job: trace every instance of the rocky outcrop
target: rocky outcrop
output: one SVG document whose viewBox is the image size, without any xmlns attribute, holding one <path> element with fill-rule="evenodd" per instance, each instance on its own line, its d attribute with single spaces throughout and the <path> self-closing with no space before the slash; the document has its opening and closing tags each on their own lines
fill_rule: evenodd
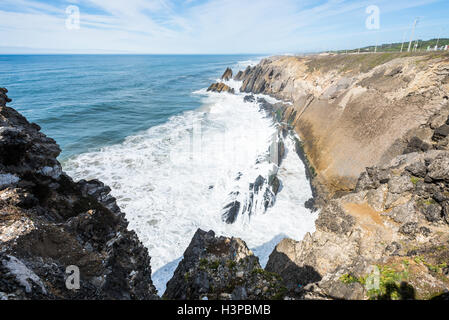
<svg viewBox="0 0 449 320">
<path fill-rule="evenodd" d="M 221 93 L 222 92 L 227 92 L 233 94 L 235 93 L 235 90 L 227 85 L 221 82 L 219 83 L 213 83 L 212 86 L 211 84 L 207 90 L 208 91 Z"/>
<path fill-rule="evenodd" d="M 441 55 L 429 54 L 411 56 L 404 54 L 385 53 L 381 54 L 311 56 L 305 57 L 274 57 L 262 60 L 261 63 L 236 74 L 235 79 L 243 81 L 241 92 L 268 94 L 291 103 L 282 114 L 283 121 L 294 128 L 301 138 L 304 150 L 315 173 L 321 194 L 327 193 L 331 196 L 353 190 L 360 174 L 368 167 L 387 164 L 395 157 L 405 152 L 425 151 L 429 149 L 441 149 L 447 146 L 447 126 L 445 122 L 449 113 L 449 57 L 446 53 Z"/>
<path fill-rule="evenodd" d="M 233 74 L 232 69 L 228 68 L 227 68 L 223 74 L 221 78 L 222 80 L 229 81 L 231 79 L 232 79 Z"/>
<path fill-rule="evenodd" d="M 316 224 L 316 233 L 307 235 L 302 242 L 287 239 L 283 240 L 271 255 L 265 270 L 279 273 L 291 296 L 302 299 L 328 298 L 333 299 L 427 299 L 443 295 L 449 290 L 449 158 L 449 151 L 432 150 L 424 153 L 411 153 L 394 158 L 388 165 L 369 168 L 361 175 L 358 181 L 356 191 L 330 200 L 322 209 Z"/>
<path fill-rule="evenodd" d="M 163 297 L 167 299 L 181 299 L 196 300 L 200 299 L 241 300 L 280 299 L 284 297 L 286 291 L 279 280 L 279 276 L 265 271 L 261 268 L 258 260 L 241 239 L 236 238 L 216 237 L 213 231 L 207 232 L 198 229 L 184 255 L 184 258 L 178 266 L 172 279 L 168 282 L 166 291 Z"/>
<path fill-rule="evenodd" d="M 6 106 L 7 98 L 5 89 L 0 89 L 0 96 L 0 299 L 158 299 L 151 278 L 150 258 L 147 250 L 138 239 L 135 233 L 127 229 L 127 222 L 112 196 L 109 188 L 97 180 L 75 182 L 63 172 L 60 164 L 57 160 L 60 150 L 55 141 L 41 133 L 38 125 L 29 122 L 15 110 Z M 66 281 L 73 271 L 73 265 L 80 269 L 80 289 L 68 289 Z"/>
</svg>

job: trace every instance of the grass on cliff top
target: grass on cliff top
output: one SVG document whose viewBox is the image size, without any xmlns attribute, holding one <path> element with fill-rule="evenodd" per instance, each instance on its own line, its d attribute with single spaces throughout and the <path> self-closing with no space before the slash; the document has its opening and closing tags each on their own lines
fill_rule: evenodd
<svg viewBox="0 0 449 320">
<path fill-rule="evenodd" d="M 324 56 L 313 56 L 307 63 L 309 73 L 315 71 L 327 72 L 331 70 L 337 70 L 341 72 L 356 73 L 363 72 L 367 72 L 378 66 L 386 63 L 397 58 L 401 58 L 418 56 L 422 57 L 426 60 L 445 57 L 449 57 L 449 52 L 406 52 L 402 53 L 394 52 L 379 53 L 359 54 L 343 54 Z"/>
</svg>

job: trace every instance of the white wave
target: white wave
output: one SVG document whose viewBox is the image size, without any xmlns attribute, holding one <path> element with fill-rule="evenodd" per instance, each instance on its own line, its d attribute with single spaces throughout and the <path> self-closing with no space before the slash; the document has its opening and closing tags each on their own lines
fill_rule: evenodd
<svg viewBox="0 0 449 320">
<path fill-rule="evenodd" d="M 152 258 L 153 280 L 160 294 L 164 292 L 166 283 L 171 277 L 181 257 L 197 229 L 214 230 L 219 235 L 241 237 L 265 264 L 274 246 L 285 236 L 299 240 L 308 232 L 313 231 L 316 216 L 304 207 L 304 202 L 312 196 L 303 164 L 294 152 L 294 142 L 287 139 L 287 156 L 278 171 L 283 187 L 274 206 L 264 214 L 241 217 L 233 224 L 224 224 L 221 214 L 231 192 L 238 190 L 244 193 L 260 174 L 266 176 L 275 169 L 268 161 L 256 161 L 264 155 L 277 132 L 271 119 L 267 118 L 256 103 L 243 103 L 243 94 L 228 94 L 206 93 L 204 88 L 196 93 L 204 95 L 202 108 L 172 117 L 164 124 L 152 128 L 140 134 L 127 138 L 123 143 L 103 148 L 98 151 L 79 155 L 64 163 L 64 169 L 75 179 L 100 179 L 112 188 L 112 193 L 129 221 L 131 229 L 135 230 L 141 240 L 147 247 Z M 233 87 L 239 84 L 231 83 Z"/>
</svg>

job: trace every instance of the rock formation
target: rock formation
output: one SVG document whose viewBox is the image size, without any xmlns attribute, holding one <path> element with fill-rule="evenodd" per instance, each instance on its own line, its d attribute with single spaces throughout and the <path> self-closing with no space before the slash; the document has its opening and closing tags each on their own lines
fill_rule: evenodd
<svg viewBox="0 0 449 320">
<path fill-rule="evenodd" d="M 262 300 L 283 298 L 286 291 L 277 275 L 265 271 L 261 268 L 258 260 L 241 239 L 236 238 L 216 237 L 213 231 L 206 232 L 198 229 L 184 255 L 184 258 L 178 266 L 172 279 L 168 282 L 166 291 L 163 297 L 168 299 L 197 300 L 201 299 L 242 300 Z"/>
<path fill-rule="evenodd" d="M 287 297 L 299 299 L 415 299 L 448 298 L 449 286 L 449 170 L 448 138 L 449 134 L 449 55 L 412 55 L 382 54 L 378 55 L 350 55 L 298 57 L 276 57 L 264 60 L 258 65 L 237 74 L 234 79 L 243 81 L 241 92 L 268 94 L 293 104 L 274 109 L 283 124 L 294 128 L 303 140 L 297 142 L 297 151 L 306 164 L 320 212 L 316 225 L 316 232 L 309 234 L 301 241 L 282 240 L 271 255 L 265 270 L 280 274 L 288 291 Z"/>
<path fill-rule="evenodd" d="M 6 89 L 0 89 L 0 299 L 158 299 L 151 277 L 150 258 L 147 250 L 138 239 L 134 232 L 127 230 L 127 222 L 112 196 L 108 195 L 111 190 L 98 180 L 75 182 L 63 172 L 60 164 L 57 160 L 60 150 L 55 141 L 41 133 L 39 125 L 29 122 L 15 110 L 6 106 L 9 101 Z M 66 285 L 67 277 L 72 274 L 70 266 L 78 266 L 80 273 L 80 290 L 69 290 Z"/>
<path fill-rule="evenodd" d="M 355 187 L 358 177 L 366 167 L 385 164 L 415 144 L 417 139 L 435 148 L 445 145 L 448 130 L 444 123 L 449 113 L 449 54 L 402 55 L 393 53 L 383 54 L 345 55 L 298 57 L 276 57 L 265 59 L 258 65 L 236 74 L 235 79 L 243 81 L 241 92 L 264 93 L 292 103 L 282 114 L 283 121 L 293 127 L 302 139 L 305 152 L 317 176 L 316 181 L 329 196 L 342 191 L 350 191 Z M 438 143 L 434 142 L 439 139 L 445 140 Z"/>
<path fill-rule="evenodd" d="M 359 178 L 356 191 L 341 197 L 332 199 L 321 211 L 316 224 L 317 231 L 312 235 L 308 234 L 303 241 L 299 242 L 288 239 L 282 241 L 271 255 L 266 270 L 279 272 L 289 290 L 298 296 L 304 298 L 324 297 L 337 299 L 396 298 L 408 298 L 426 299 L 444 294 L 449 287 L 449 151 L 432 150 L 425 153 L 411 153 L 396 157 L 388 166 L 368 168 Z M 376 271 L 380 280 L 379 287 L 369 290 L 365 284 L 374 278 Z"/>
<path fill-rule="evenodd" d="M 231 79 L 232 79 L 233 73 L 231 69 L 229 68 L 227 68 L 221 78 L 223 80 L 227 81 Z"/>
<path fill-rule="evenodd" d="M 227 85 L 221 82 L 219 83 L 214 83 L 206 90 L 208 91 L 221 93 L 222 92 L 226 92 L 234 94 L 235 92 L 235 90 Z"/>
</svg>

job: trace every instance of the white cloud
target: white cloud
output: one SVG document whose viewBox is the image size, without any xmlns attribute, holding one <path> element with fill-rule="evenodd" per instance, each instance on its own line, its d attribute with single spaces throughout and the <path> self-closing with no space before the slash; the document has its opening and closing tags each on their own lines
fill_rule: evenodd
<svg viewBox="0 0 449 320">
<path fill-rule="evenodd" d="M 5 4 L 0 10 L 0 53 L 3 47 L 25 47 L 57 52 L 125 52 L 148 53 L 200 53 L 267 52 L 297 51 L 329 48 L 341 45 L 338 39 L 346 36 L 348 44 L 364 40 L 363 34 L 369 34 L 364 28 L 365 8 L 374 1 L 326 0 L 317 5 L 317 1 L 279 0 L 211 0 L 207 1 L 193 0 L 176 1 L 172 0 L 87 0 L 65 1 L 58 5 L 52 5 L 30 0 L 2 0 Z M 440 0 L 381 0 L 373 2 L 381 7 L 382 15 L 409 8 L 435 3 Z M 65 30 L 65 7 L 72 3 L 81 6 L 81 30 Z M 358 36 L 360 40 L 355 39 L 350 36 Z M 389 29 L 399 28 L 391 25 Z"/>
</svg>

